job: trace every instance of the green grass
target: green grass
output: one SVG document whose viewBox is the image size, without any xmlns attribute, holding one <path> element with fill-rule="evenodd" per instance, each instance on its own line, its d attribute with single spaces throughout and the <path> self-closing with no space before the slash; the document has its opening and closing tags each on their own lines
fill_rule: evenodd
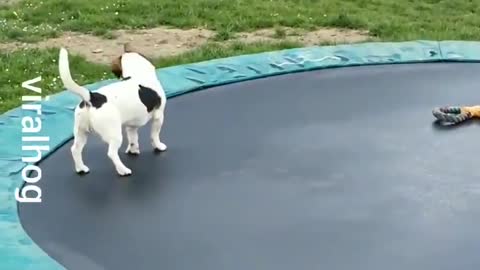
<svg viewBox="0 0 480 270">
<path fill-rule="evenodd" d="M 32 41 L 57 35 L 62 31 L 69 30 L 104 35 L 111 30 L 122 28 L 140 29 L 163 25 L 169 25 L 182 28 L 201 27 L 220 31 L 219 40 L 223 39 L 232 32 L 245 31 L 280 25 L 292 27 L 309 28 L 321 26 L 329 26 L 370 30 L 376 37 L 386 40 L 427 39 L 480 39 L 480 1 L 472 0 L 335 0 L 212 0 L 145 0 L 141 1 L 131 0 L 27 0 L 10 7 L 0 8 L 0 29 L 0 41 L 9 39 Z"/>
</svg>

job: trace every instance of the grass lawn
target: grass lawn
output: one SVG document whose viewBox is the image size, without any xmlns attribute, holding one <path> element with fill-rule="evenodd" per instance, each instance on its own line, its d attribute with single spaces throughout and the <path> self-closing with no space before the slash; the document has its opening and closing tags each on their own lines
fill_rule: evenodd
<svg viewBox="0 0 480 270">
<path fill-rule="evenodd" d="M 186 28 L 193 27 L 202 27 L 224 32 L 229 32 L 251 30 L 279 25 L 304 28 L 322 26 L 328 26 L 369 29 L 373 34 L 383 39 L 394 40 L 417 39 L 480 39 L 480 15 L 480 1 L 468 0 L 293 0 L 146 0 L 139 1 L 129 0 L 29 0 L 18 3 L 18 5 L 0 10 L 0 18 L 6 18 L 1 22 L 0 39 L 11 39 L 32 40 L 46 36 L 53 36 L 64 30 L 68 30 L 104 34 L 113 29 L 152 27 L 160 25 L 169 25 Z"/>
<path fill-rule="evenodd" d="M 138 29 L 166 25 L 182 28 L 200 27 L 216 30 L 220 40 L 227 39 L 232 33 L 269 27 L 284 26 L 308 29 L 327 26 L 369 30 L 370 34 L 381 40 L 394 41 L 421 39 L 441 40 L 445 39 L 468 40 L 480 39 L 480 1 L 470 0 L 275 0 L 147 0 L 140 1 L 126 0 L 29 0 L 19 2 L 11 6 L 0 6 L 0 41 L 5 42 L 11 41 L 32 42 L 59 35 L 63 31 L 76 31 L 109 37 L 109 30 L 122 29 Z M 62 89 L 58 81 L 56 61 L 58 51 L 46 50 L 32 50 L 8 54 L 0 52 L 0 70 L 4 71 L 0 75 L 0 113 L 19 105 L 19 99 L 24 91 L 20 86 L 23 81 L 34 78 L 38 74 L 43 76 L 43 88 L 51 94 Z M 226 47 L 215 45 L 207 45 L 185 55 L 155 60 L 158 67 L 172 65 L 235 55 L 295 47 L 299 44 L 283 42 L 275 44 L 252 44 L 248 45 L 236 44 Z M 84 77 L 74 77 L 84 83 L 89 83 L 112 77 L 106 66 L 89 63 L 77 56 L 71 69 L 76 74 L 82 74 Z"/>
</svg>

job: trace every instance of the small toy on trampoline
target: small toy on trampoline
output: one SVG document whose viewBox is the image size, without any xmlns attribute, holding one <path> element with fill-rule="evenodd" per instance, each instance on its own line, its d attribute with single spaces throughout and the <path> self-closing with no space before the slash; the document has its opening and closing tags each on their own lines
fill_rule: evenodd
<svg viewBox="0 0 480 270">
<path fill-rule="evenodd" d="M 443 122 L 454 124 L 458 124 L 467 120 L 474 118 L 480 118 L 480 105 L 475 106 L 448 106 L 444 107 L 436 108 L 432 111 L 434 117 Z"/>
</svg>

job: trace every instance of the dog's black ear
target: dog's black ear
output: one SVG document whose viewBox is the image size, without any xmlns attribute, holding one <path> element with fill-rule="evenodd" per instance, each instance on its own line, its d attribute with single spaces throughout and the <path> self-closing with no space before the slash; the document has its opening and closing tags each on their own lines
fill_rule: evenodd
<svg viewBox="0 0 480 270">
<path fill-rule="evenodd" d="M 118 78 L 122 78 L 123 76 L 122 63 L 121 65 L 122 56 L 120 56 L 116 58 L 112 61 L 111 67 L 112 73 Z"/>
</svg>

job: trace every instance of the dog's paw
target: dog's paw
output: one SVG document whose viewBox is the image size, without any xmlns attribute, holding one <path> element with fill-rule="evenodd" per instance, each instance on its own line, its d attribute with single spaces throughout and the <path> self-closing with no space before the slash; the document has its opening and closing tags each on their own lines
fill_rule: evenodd
<svg viewBox="0 0 480 270">
<path fill-rule="evenodd" d="M 127 149 L 126 149 L 125 153 L 131 155 L 138 155 L 140 154 L 140 150 L 138 145 L 128 145 Z"/>
<path fill-rule="evenodd" d="M 78 174 L 87 174 L 91 171 L 90 170 L 87 166 L 83 165 L 84 166 L 80 166 L 76 168 L 77 175 Z"/>
<path fill-rule="evenodd" d="M 117 173 L 121 176 L 128 176 L 132 174 L 132 172 L 129 168 L 123 167 L 125 168 L 117 168 Z"/>
<path fill-rule="evenodd" d="M 167 150 L 167 145 L 163 143 L 159 142 L 161 143 L 156 143 L 158 144 L 154 145 L 154 148 L 155 152 L 163 152 Z"/>
<path fill-rule="evenodd" d="M 138 155 L 140 154 L 140 150 L 138 149 L 127 149 L 125 152 L 126 154 L 131 155 Z"/>
</svg>

